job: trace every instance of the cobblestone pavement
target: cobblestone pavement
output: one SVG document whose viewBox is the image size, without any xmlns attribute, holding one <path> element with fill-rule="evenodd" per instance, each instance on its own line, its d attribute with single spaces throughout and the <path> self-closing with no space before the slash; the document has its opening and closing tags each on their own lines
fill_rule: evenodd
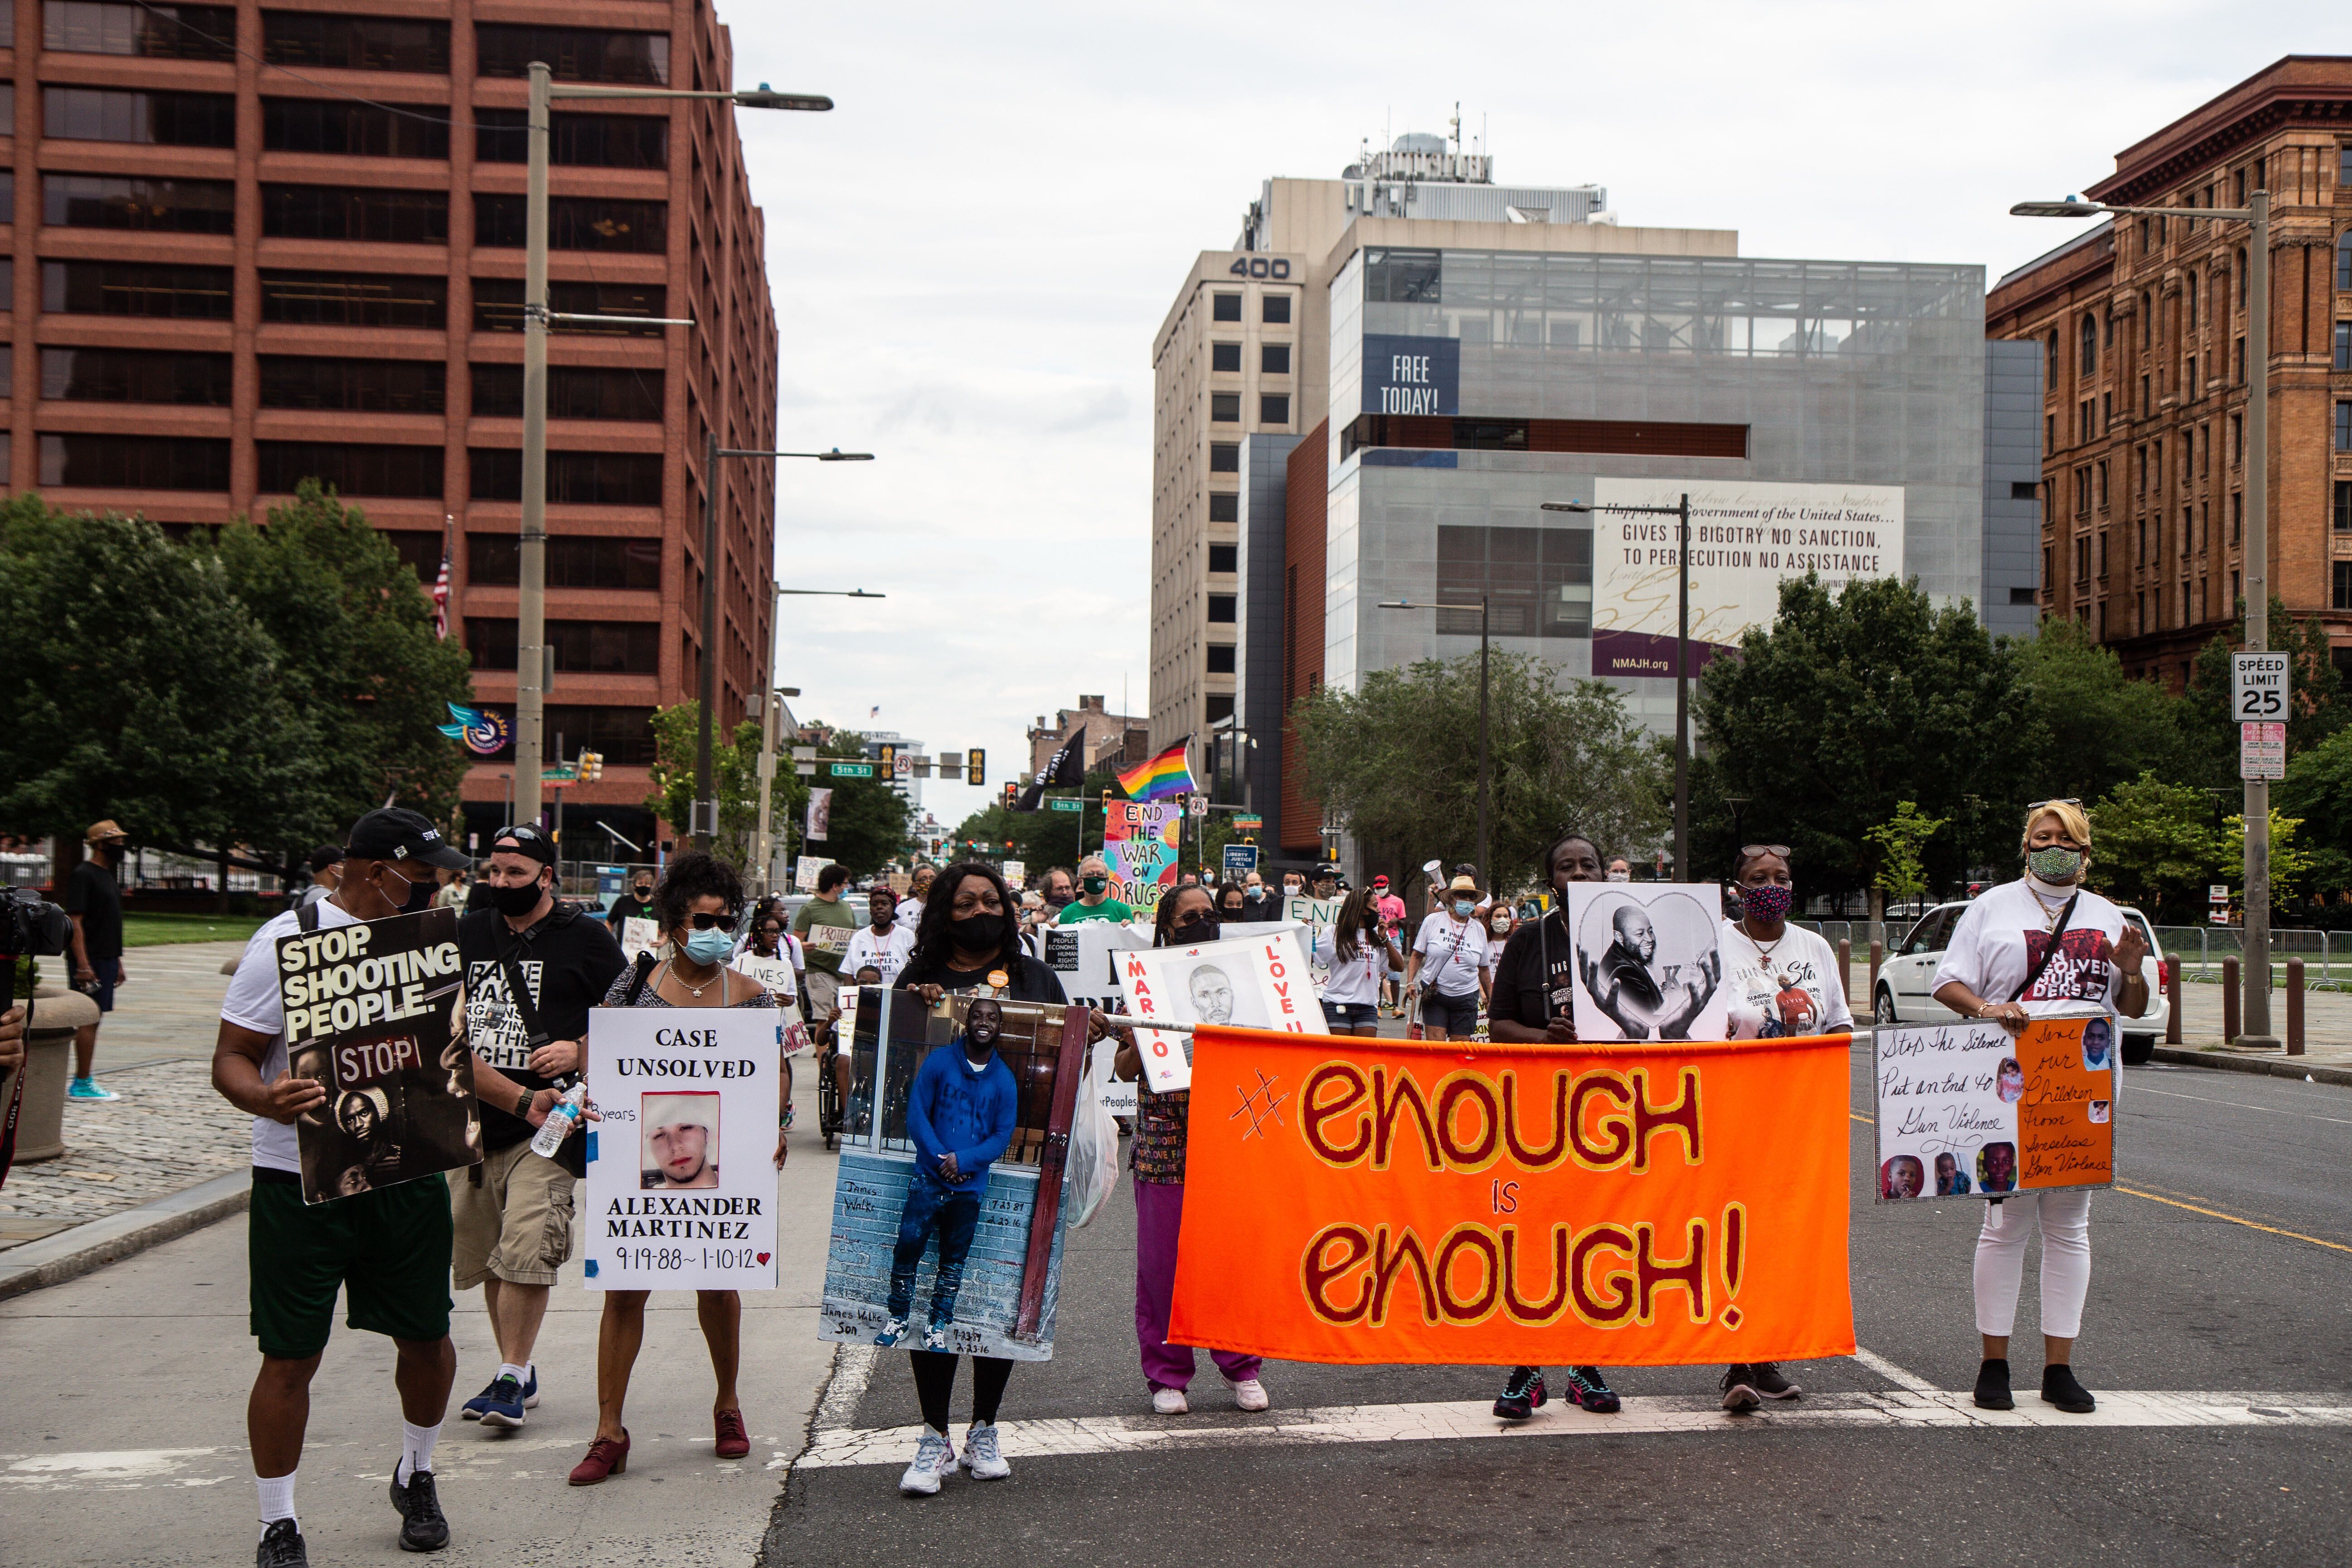
<svg viewBox="0 0 2352 1568">
<path fill-rule="evenodd" d="M 121 1098 L 110 1102 L 67 1102 L 64 1156 L 15 1166 L 0 1192 L 0 1247 L 13 1246 L 165 1195 L 249 1166 L 251 1120 L 221 1099 L 210 1086 L 208 1058 L 157 1063 L 110 1074 L 107 1085 Z"/>
</svg>

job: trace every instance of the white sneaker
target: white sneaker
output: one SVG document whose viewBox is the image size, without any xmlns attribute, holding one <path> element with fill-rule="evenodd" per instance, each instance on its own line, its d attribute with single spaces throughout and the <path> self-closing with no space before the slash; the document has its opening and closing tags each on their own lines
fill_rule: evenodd
<svg viewBox="0 0 2352 1568">
<path fill-rule="evenodd" d="M 1152 1405 L 1155 1413 L 1165 1415 L 1189 1414 L 1189 1404 L 1184 1391 L 1171 1387 L 1160 1387 L 1153 1391 Z"/>
<path fill-rule="evenodd" d="M 920 1438 L 917 1456 L 902 1476 L 899 1485 L 903 1495 L 929 1496 L 940 1492 L 942 1479 L 955 1472 L 957 1462 L 953 1449 L 944 1435 L 926 1428 Z"/>
<path fill-rule="evenodd" d="M 969 1469 L 973 1480 L 985 1481 L 1005 1479 L 1010 1473 L 1010 1464 L 1002 1455 L 997 1426 L 992 1424 L 974 1424 L 968 1427 L 966 1446 L 960 1462 Z"/>
<path fill-rule="evenodd" d="M 1261 1381 L 1255 1377 L 1232 1384 L 1236 1407 L 1245 1412 L 1261 1412 L 1269 1408 L 1270 1398 Z"/>
</svg>

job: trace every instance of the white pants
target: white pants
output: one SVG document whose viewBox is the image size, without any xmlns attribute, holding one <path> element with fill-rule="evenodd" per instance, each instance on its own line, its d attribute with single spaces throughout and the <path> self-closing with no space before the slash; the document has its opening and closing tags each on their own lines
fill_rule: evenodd
<svg viewBox="0 0 2352 1568">
<path fill-rule="evenodd" d="M 2014 1324 L 2026 1246 L 2037 1217 L 2043 1236 L 2041 1258 L 2041 1329 L 2043 1335 L 2070 1340 L 2078 1337 L 2090 1270 L 2088 1223 L 2091 1192 L 2082 1191 L 2012 1194 L 1998 1206 L 1988 1204 L 1974 1258 L 1974 1293 L 1978 1331 L 1983 1335 L 2008 1337 Z"/>
</svg>

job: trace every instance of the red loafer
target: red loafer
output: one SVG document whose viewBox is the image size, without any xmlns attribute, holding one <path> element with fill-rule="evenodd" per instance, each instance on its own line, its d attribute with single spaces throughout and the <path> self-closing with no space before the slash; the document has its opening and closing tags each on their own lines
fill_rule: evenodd
<svg viewBox="0 0 2352 1568">
<path fill-rule="evenodd" d="M 584 1458 L 570 1471 L 569 1484 L 575 1486 L 599 1485 L 610 1476 L 625 1472 L 631 1441 L 625 1430 L 618 1442 L 600 1437 L 593 1441 Z"/>
<path fill-rule="evenodd" d="M 749 1455 L 751 1445 L 740 1408 L 717 1411 L 714 1417 L 716 1437 L 714 1449 L 715 1457 L 723 1459 L 740 1458 Z"/>
</svg>

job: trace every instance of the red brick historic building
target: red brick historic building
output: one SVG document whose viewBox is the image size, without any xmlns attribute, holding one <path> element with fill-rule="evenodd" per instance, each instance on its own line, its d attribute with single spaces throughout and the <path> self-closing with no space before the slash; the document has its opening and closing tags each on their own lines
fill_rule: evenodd
<svg viewBox="0 0 2352 1568">
<path fill-rule="evenodd" d="M 2135 672 L 2179 687 L 2198 649 L 2230 626 L 2243 583 L 2245 437 L 2248 325 L 2249 226 L 2242 222 L 2132 217 L 2102 224 L 2000 279 L 1987 299 L 1988 335 L 2043 344 L 2042 613 L 2080 619 Z M 2352 58 L 2290 56 L 2116 154 L 2115 173 L 2084 189 L 2091 199 L 2126 205 L 2239 207 L 2257 187 L 2272 193 L 2269 467 L 2271 589 L 2296 616 L 2315 614 L 2327 625 L 2341 663 L 2352 648 Z"/>
</svg>

